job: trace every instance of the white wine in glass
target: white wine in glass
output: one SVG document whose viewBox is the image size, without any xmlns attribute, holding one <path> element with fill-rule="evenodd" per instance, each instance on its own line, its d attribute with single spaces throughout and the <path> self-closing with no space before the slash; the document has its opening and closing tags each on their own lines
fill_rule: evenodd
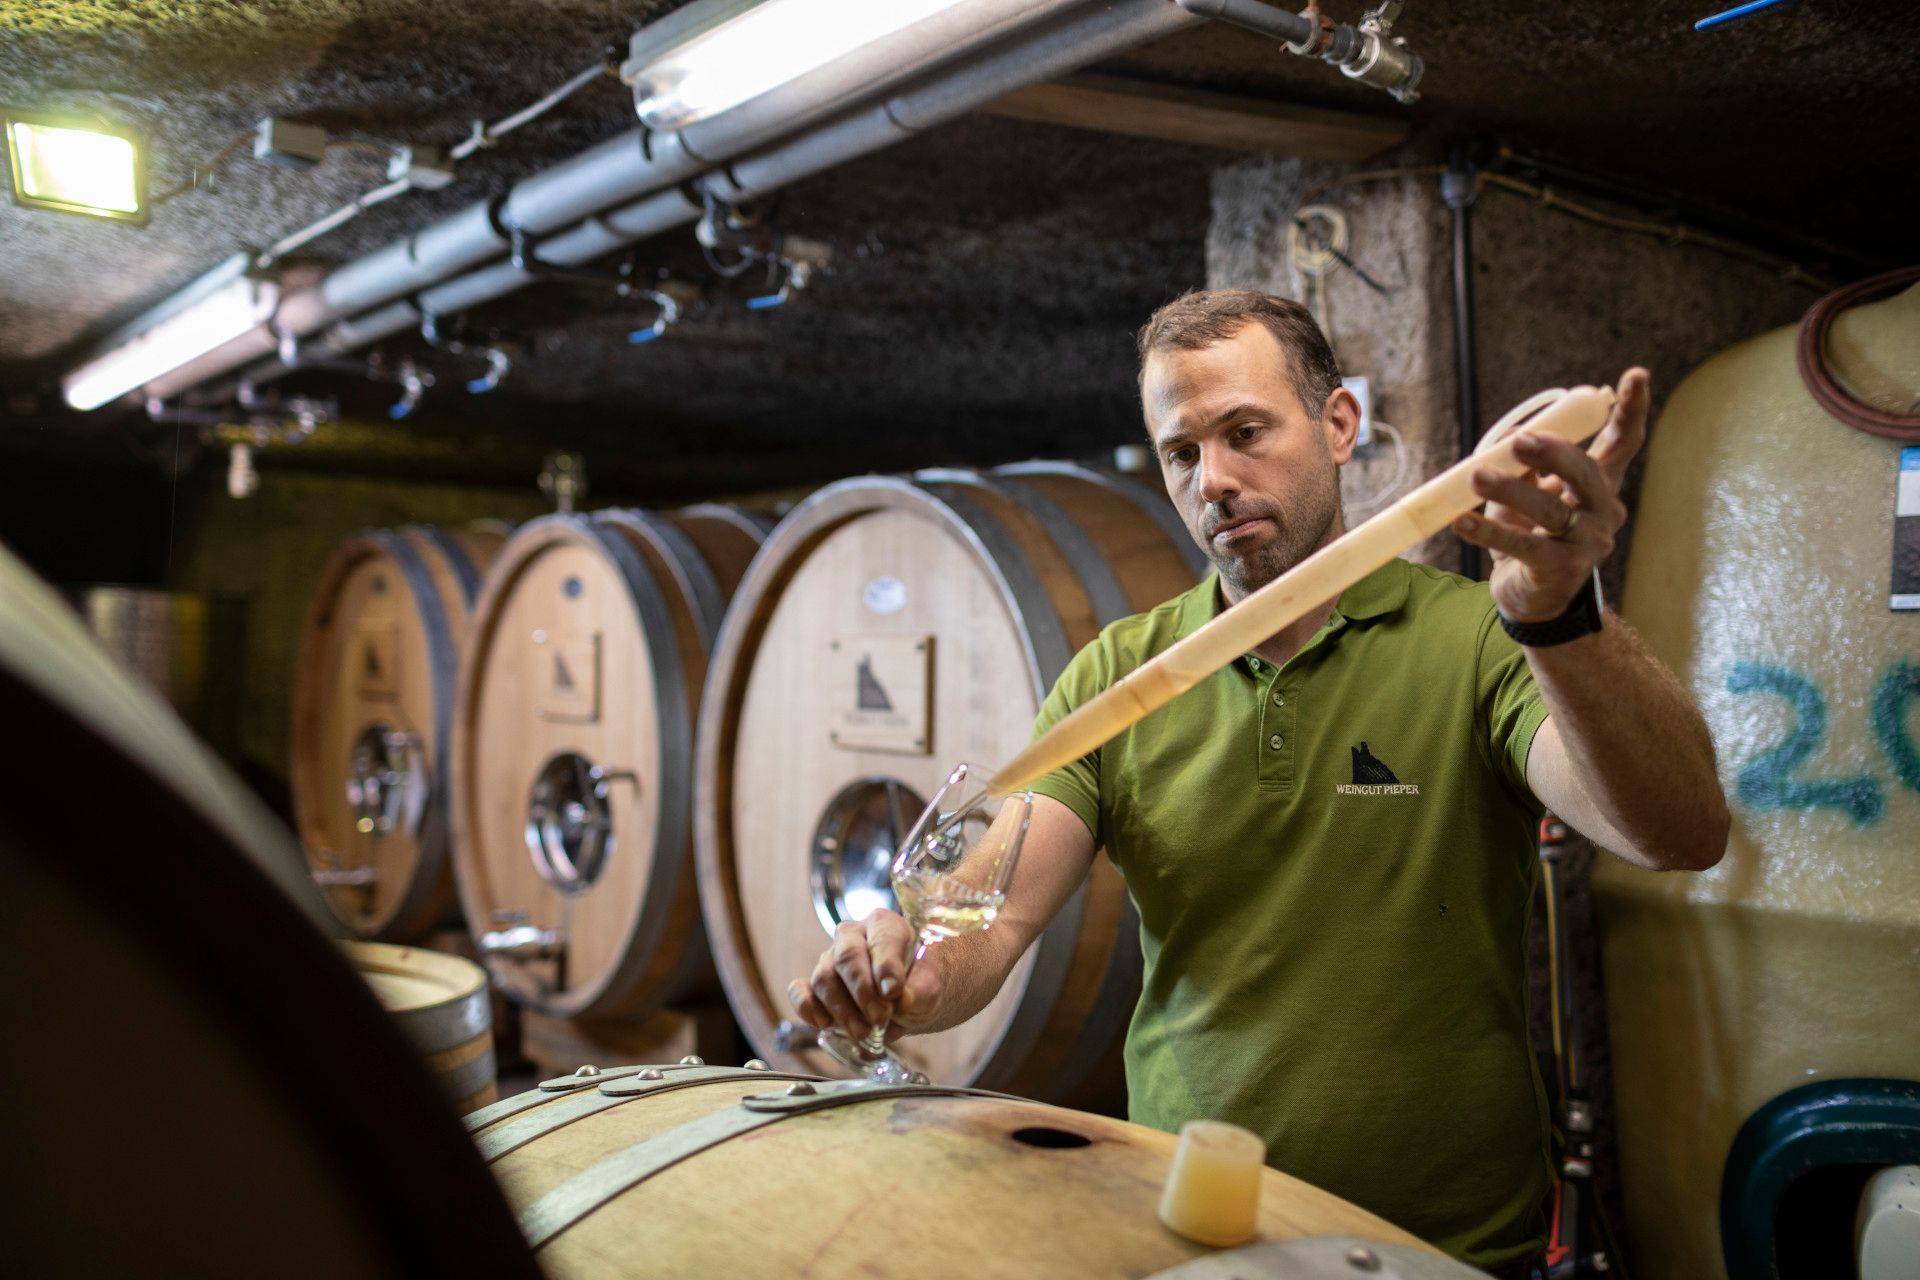
<svg viewBox="0 0 1920 1280">
<path fill-rule="evenodd" d="M 936 942 L 989 928 L 1003 906 L 1030 819 L 1033 795 L 1029 791 L 999 801 L 971 779 L 985 774 L 964 763 L 953 770 L 903 840 L 891 866 L 892 885 L 903 916 L 916 931 L 917 943 L 911 963 L 919 961 Z M 819 1043 L 837 1060 L 869 1079 L 886 1084 L 907 1083 L 915 1073 L 886 1046 L 884 1023 L 858 1041 L 835 1028 L 822 1032 Z"/>
</svg>

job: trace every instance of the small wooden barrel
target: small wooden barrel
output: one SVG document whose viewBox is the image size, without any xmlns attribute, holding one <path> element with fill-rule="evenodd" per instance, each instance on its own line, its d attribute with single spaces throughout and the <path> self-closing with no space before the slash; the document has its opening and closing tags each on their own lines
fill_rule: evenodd
<svg viewBox="0 0 1920 1280">
<path fill-rule="evenodd" d="M 364 942 L 343 943 L 348 957 L 418 1050 L 458 1113 L 465 1114 L 493 1102 L 497 1095 L 495 1063 L 487 975 L 481 967 L 460 957 L 423 949 Z"/>
<path fill-rule="evenodd" d="M 296 829 L 314 877 L 339 918 L 361 937 L 414 942 L 450 917 L 454 904 L 444 781 L 460 641 L 482 572 L 505 538 L 486 528 L 454 530 L 416 526 L 363 533 L 339 547 L 324 567 L 303 629 L 293 696 L 291 781 Z"/>
<path fill-rule="evenodd" d="M 458 892 L 484 961 L 514 1000 L 563 1018 L 633 1016 L 714 986 L 694 885 L 690 834 L 691 756 L 695 719 L 708 653 L 730 595 L 758 546 L 766 525 L 746 513 L 707 506 L 664 516 L 631 510 L 549 517 L 527 524 L 502 549 L 476 603 L 455 715 L 451 770 Z"/>
<path fill-rule="evenodd" d="M 840 481 L 801 503 L 773 533 L 742 585 L 714 655 L 698 752 L 697 833 L 703 906 L 719 972 L 738 1019 L 761 1056 L 795 1070 L 839 1071 L 789 1019 L 788 983 L 809 973 L 837 923 L 894 903 L 886 871 L 896 824 L 910 822 L 954 762 L 996 765 L 1026 743 L 1041 700 L 1071 656 L 1106 623 L 1157 604 L 1194 583 L 1205 564 L 1157 485 L 1069 464 L 1033 463 L 988 474 L 954 471 Z M 1139 988 L 1138 932 L 1119 875 L 1103 860 L 987 1009 L 961 1028 L 901 1042 L 900 1054 L 933 1079 L 1088 1105 L 1110 1105 L 1118 1089 L 1118 1049 Z"/>
<path fill-rule="evenodd" d="M 919 1280 L 1026 1280 L 1034 1276 L 1146 1277 L 1217 1253 L 1168 1231 L 1156 1214 L 1177 1138 L 1128 1122 L 992 1094 L 935 1087 L 845 1094 L 808 1077 L 706 1065 L 693 1061 L 559 1078 L 466 1118 L 549 1277 L 894 1276 Z M 1261 1171 L 1255 1247 L 1307 1237 L 1344 1237 L 1327 1269 L 1272 1264 L 1219 1271 L 1214 1276 L 1358 1274 L 1343 1255 L 1361 1244 L 1414 1265 L 1392 1274 L 1444 1278 L 1476 1276 L 1380 1218 L 1283 1173 Z"/>
</svg>

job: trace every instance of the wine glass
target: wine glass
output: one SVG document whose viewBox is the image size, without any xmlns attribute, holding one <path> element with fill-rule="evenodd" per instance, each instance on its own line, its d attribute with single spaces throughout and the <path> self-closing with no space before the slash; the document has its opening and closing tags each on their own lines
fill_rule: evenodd
<svg viewBox="0 0 1920 1280">
<path fill-rule="evenodd" d="M 988 929 L 1003 905 L 1031 817 L 1032 792 L 1024 792 L 1001 800 L 972 778 L 991 775 L 964 763 L 951 772 L 902 841 L 891 865 L 892 886 L 901 911 L 918 936 L 909 968 L 939 941 Z M 834 1027 L 820 1033 L 818 1044 L 837 1060 L 871 1081 L 884 1084 L 909 1083 L 917 1074 L 887 1047 L 884 1022 L 858 1041 Z"/>
</svg>

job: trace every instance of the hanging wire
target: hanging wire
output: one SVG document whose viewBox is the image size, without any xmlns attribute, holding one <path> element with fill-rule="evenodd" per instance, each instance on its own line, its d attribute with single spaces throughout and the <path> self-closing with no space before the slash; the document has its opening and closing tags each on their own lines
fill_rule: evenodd
<svg viewBox="0 0 1920 1280">
<path fill-rule="evenodd" d="M 1401 434 L 1389 424 L 1376 417 L 1371 422 L 1371 430 L 1387 437 L 1394 451 L 1395 464 L 1391 478 L 1376 487 L 1373 492 L 1348 504 L 1346 509 L 1349 516 L 1371 512 L 1396 497 L 1404 484 L 1410 469 L 1410 453 Z"/>
<path fill-rule="evenodd" d="M 538 101 L 490 126 L 475 122 L 472 135 L 449 150 L 449 158 L 456 163 L 552 110 L 581 89 L 604 76 L 617 75 L 617 65 L 610 49 L 598 62 L 580 72 Z M 370 208 L 412 189 L 411 178 L 403 176 L 365 193 L 309 225 L 284 237 L 255 258 L 256 268 L 270 267 L 275 261 L 342 226 Z M 376 144 L 349 140 L 328 145 L 377 151 L 384 156 L 395 154 L 391 148 L 381 148 Z"/>
<path fill-rule="evenodd" d="M 1544 186 L 1537 186 L 1505 175 L 1481 171 L 1478 180 L 1495 189 L 1526 197 L 1543 207 L 1554 209 L 1599 225 L 1660 239 L 1671 245 L 1691 244 L 1778 269 L 1786 279 L 1817 289 L 1828 289 L 1834 286 L 1831 278 L 1808 270 L 1784 257 L 1691 227 L 1677 220 L 1636 219 L 1618 216 L 1566 199 Z"/>
<path fill-rule="evenodd" d="M 1832 289 L 1835 281 L 1792 260 L 1743 243 L 1691 227 L 1675 219 L 1639 219 L 1615 215 L 1566 198 L 1548 188 L 1501 174 L 1478 170 L 1474 176 L 1483 189 L 1489 188 L 1529 199 L 1540 206 L 1617 230 L 1651 236 L 1674 246 L 1690 244 L 1774 268 L 1788 280 L 1818 289 Z M 1405 178 L 1438 177 L 1446 172 L 1445 166 L 1429 165 L 1361 171 L 1334 178 L 1304 192 L 1300 201 L 1304 205 L 1337 188 Z"/>
<path fill-rule="evenodd" d="M 213 158 L 202 164 L 194 166 L 186 180 L 149 198 L 149 207 L 156 207 L 188 192 L 205 187 L 210 188 L 213 175 L 254 138 L 254 132 L 250 130 L 229 141 Z"/>
<path fill-rule="evenodd" d="M 614 52 L 610 49 L 600 61 L 578 73 L 553 91 L 529 106 L 487 127 L 476 120 L 472 135 L 451 149 L 450 156 L 455 161 L 465 159 L 476 151 L 494 145 L 498 138 L 514 131 L 551 110 L 583 88 L 604 76 L 619 75 Z"/>
</svg>

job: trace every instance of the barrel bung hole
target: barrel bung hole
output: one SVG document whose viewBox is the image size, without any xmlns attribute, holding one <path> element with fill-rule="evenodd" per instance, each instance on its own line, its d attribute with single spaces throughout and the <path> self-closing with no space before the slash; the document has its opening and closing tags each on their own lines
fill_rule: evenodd
<svg viewBox="0 0 1920 1280">
<path fill-rule="evenodd" d="M 1042 1126 L 1030 1126 L 1016 1130 L 1010 1135 L 1014 1140 L 1028 1146 L 1045 1149 L 1074 1149 L 1092 1145 L 1092 1140 L 1080 1134 L 1060 1129 Z"/>
</svg>

